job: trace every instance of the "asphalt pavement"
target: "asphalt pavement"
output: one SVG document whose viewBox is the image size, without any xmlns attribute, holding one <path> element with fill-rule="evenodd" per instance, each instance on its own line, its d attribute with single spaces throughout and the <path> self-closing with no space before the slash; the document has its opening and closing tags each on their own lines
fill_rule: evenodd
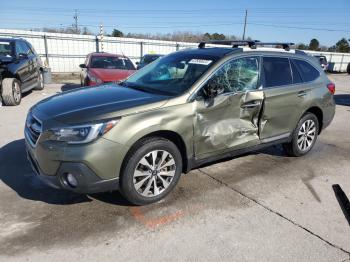
<svg viewBox="0 0 350 262">
<path fill-rule="evenodd" d="M 350 226 L 331 186 L 339 184 L 346 195 L 350 198 L 350 75 L 338 74 L 329 76 L 335 83 L 337 108 L 333 123 L 323 132 L 311 153 L 301 158 L 293 158 L 285 156 L 280 146 L 273 147 L 246 155 L 226 160 L 195 170 L 183 176 L 173 193 L 160 203 L 142 207 L 131 206 L 116 192 L 84 196 L 49 188 L 36 178 L 26 159 L 23 132 L 26 113 L 33 104 L 53 94 L 75 88 L 74 83 L 50 84 L 42 91 L 33 91 L 25 96 L 19 107 L 0 107 L 0 261 L 191 261 L 350 261 Z"/>
</svg>

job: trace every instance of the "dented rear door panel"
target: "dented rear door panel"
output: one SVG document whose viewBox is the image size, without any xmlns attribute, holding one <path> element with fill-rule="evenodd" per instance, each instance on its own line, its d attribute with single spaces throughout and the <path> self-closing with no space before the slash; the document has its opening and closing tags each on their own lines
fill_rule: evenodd
<svg viewBox="0 0 350 262">
<path fill-rule="evenodd" d="M 284 136 L 287 137 L 292 133 L 303 112 L 305 112 L 312 101 L 312 90 L 318 85 L 312 84 L 306 84 L 292 85 L 274 88 L 268 88 L 264 90 L 265 96 L 264 104 L 260 126 L 260 139 L 265 139 Z M 305 95 L 301 96 L 299 95 L 305 91 Z"/>
</svg>

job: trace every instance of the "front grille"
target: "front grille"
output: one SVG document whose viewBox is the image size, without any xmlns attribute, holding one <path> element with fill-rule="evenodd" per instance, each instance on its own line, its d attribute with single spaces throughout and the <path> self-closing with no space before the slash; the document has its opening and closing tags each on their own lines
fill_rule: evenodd
<svg viewBox="0 0 350 262">
<path fill-rule="evenodd" d="M 29 140 L 30 144 L 33 146 L 35 146 L 40 135 L 42 131 L 42 125 L 40 121 L 34 116 L 30 113 L 29 113 L 26 121 L 25 132 L 27 140 Z"/>
</svg>

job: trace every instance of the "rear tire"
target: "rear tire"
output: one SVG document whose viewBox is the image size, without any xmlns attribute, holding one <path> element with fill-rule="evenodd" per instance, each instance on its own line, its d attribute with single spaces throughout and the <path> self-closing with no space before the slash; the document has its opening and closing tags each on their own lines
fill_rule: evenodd
<svg viewBox="0 0 350 262">
<path fill-rule="evenodd" d="M 33 89 L 38 90 L 43 90 L 44 88 L 44 83 L 42 70 L 41 72 L 39 69 L 38 73 L 37 86 Z"/>
<path fill-rule="evenodd" d="M 20 104 L 22 96 L 21 91 L 21 87 L 20 83 L 17 79 L 13 78 L 4 78 L 2 82 L 2 95 L 3 103 L 8 106 L 16 106 Z"/>
<path fill-rule="evenodd" d="M 297 126 L 292 135 L 292 139 L 290 143 L 283 144 L 283 147 L 286 153 L 290 156 L 297 157 L 302 156 L 308 153 L 313 147 L 317 139 L 319 131 L 319 125 L 318 118 L 312 113 L 306 113 L 299 121 Z"/>
<path fill-rule="evenodd" d="M 123 196 L 130 202 L 136 205 L 144 205 L 156 202 L 162 199 L 169 194 L 176 185 L 182 173 L 182 157 L 176 145 L 167 139 L 160 137 L 152 137 L 150 138 L 146 138 L 138 142 L 131 150 L 126 157 L 125 162 L 126 164 L 123 169 L 120 176 L 120 190 Z"/>
</svg>

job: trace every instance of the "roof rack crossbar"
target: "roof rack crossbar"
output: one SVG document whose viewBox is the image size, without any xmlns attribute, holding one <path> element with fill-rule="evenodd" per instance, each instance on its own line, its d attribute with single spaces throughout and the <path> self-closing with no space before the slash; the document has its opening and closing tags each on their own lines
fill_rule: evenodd
<svg viewBox="0 0 350 262">
<path fill-rule="evenodd" d="M 255 49 L 257 45 L 261 46 L 268 45 L 278 46 L 282 46 L 283 50 L 289 51 L 291 45 L 294 45 L 294 43 L 282 42 L 261 42 L 258 40 L 212 40 L 208 41 L 205 41 L 201 42 L 198 46 L 199 49 L 205 48 L 206 44 L 213 44 L 226 45 L 230 45 L 234 48 L 241 46 L 248 46 L 253 49 Z"/>
<path fill-rule="evenodd" d="M 239 46 L 243 46 L 247 45 L 252 48 L 254 48 L 256 43 L 260 41 L 258 40 L 210 40 L 208 41 L 202 41 L 198 46 L 198 48 L 205 48 L 206 44 L 212 44 L 225 45 L 229 45 L 233 47 L 234 48 Z"/>
</svg>

